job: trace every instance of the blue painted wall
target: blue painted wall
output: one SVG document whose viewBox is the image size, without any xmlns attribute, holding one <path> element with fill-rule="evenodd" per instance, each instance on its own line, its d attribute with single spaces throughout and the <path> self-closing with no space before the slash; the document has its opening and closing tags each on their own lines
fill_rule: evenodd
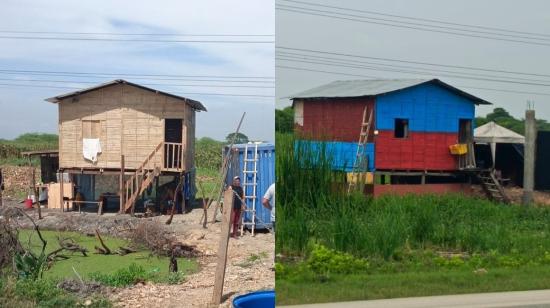
<svg viewBox="0 0 550 308">
<path fill-rule="evenodd" d="M 402 118 L 409 119 L 409 127 L 411 131 L 428 132 L 458 132 L 459 119 L 474 119 L 475 115 L 475 104 L 471 101 L 450 91 L 443 87 L 431 83 L 427 83 L 387 94 L 377 96 L 375 102 L 375 110 L 376 114 L 375 123 L 376 129 L 381 130 L 394 130 L 395 118 Z"/>
<path fill-rule="evenodd" d="M 308 147 L 313 151 L 319 151 L 324 149 L 327 156 L 332 162 L 332 169 L 342 171 L 349 172 L 353 171 L 353 166 L 357 150 L 358 142 L 345 142 L 323 141 L 298 141 L 305 144 L 304 146 Z M 365 155 L 368 159 L 368 171 L 374 171 L 374 144 L 368 142 Z"/>
<path fill-rule="evenodd" d="M 264 229 L 272 226 L 271 219 L 271 211 L 265 208 L 261 203 L 263 196 L 271 184 L 275 182 L 275 145 L 271 143 L 263 143 L 258 145 L 258 154 L 259 160 L 257 166 L 257 176 L 256 209 L 256 214 L 257 218 L 255 227 L 258 229 Z M 230 185 L 234 176 L 239 175 L 241 179 L 241 183 L 245 183 L 244 166 L 244 158 L 245 144 L 238 144 L 233 146 L 238 149 L 238 158 L 234 159 L 229 167 L 225 184 Z M 248 159 L 252 159 L 254 154 L 254 145 L 249 145 L 248 152 Z M 248 186 L 245 191 L 246 195 L 252 195 L 252 186 Z M 250 222 L 253 214 L 247 213 L 244 217 L 246 221 Z M 247 174 L 248 179 L 247 182 L 253 182 L 253 174 Z M 252 200 L 247 198 L 247 207 L 252 208 Z M 253 169 L 253 163 L 248 163 L 248 169 Z"/>
</svg>

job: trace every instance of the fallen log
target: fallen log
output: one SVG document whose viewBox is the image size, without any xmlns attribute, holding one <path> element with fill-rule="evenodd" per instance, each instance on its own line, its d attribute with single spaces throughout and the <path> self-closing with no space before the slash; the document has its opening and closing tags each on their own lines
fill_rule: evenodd
<svg viewBox="0 0 550 308">
<path fill-rule="evenodd" d="M 115 252 L 118 254 L 122 256 L 126 255 L 130 253 L 134 253 L 138 251 L 132 248 L 126 247 L 119 247 L 119 249 Z"/>
</svg>

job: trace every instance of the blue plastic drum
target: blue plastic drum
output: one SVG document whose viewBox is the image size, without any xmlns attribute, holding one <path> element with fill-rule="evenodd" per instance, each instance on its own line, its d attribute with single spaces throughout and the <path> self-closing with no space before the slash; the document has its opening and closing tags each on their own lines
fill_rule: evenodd
<svg viewBox="0 0 550 308">
<path fill-rule="evenodd" d="M 236 297 L 233 301 L 233 308 L 275 308 L 275 290 L 269 291 L 260 291 L 246 294 Z"/>
</svg>

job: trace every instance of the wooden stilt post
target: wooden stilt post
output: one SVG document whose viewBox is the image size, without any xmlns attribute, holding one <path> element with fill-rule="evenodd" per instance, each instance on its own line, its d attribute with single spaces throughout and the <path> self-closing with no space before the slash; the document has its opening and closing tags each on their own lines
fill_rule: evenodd
<svg viewBox="0 0 550 308">
<path fill-rule="evenodd" d="M 125 190 L 124 173 L 125 175 L 125 166 L 124 155 L 121 155 L 120 169 L 119 182 L 119 203 L 120 201 L 119 208 L 119 213 L 121 213 L 122 214 L 124 210 L 125 198 L 126 193 Z"/>
<path fill-rule="evenodd" d="M 63 213 L 64 211 L 64 181 L 63 170 L 61 169 L 59 169 L 59 179 L 60 189 L 59 187 L 60 195 L 60 208 Z"/>
<path fill-rule="evenodd" d="M 525 133 L 524 156 L 524 167 L 523 188 L 522 205 L 529 205 L 533 202 L 534 180 L 535 163 L 536 141 L 536 129 L 535 110 L 526 110 L 525 117 Z"/>
<path fill-rule="evenodd" d="M 211 304 L 213 305 L 219 305 L 221 302 L 223 294 L 223 289 L 225 274 L 227 260 L 227 256 L 231 218 L 231 213 L 233 206 L 233 191 L 230 186 L 225 192 L 224 196 L 223 215 L 220 238 L 218 253 L 218 259 L 214 285 L 214 289 Z"/>
<path fill-rule="evenodd" d="M 32 170 L 32 186 L 35 197 L 36 205 L 37 205 L 38 217 L 40 219 L 42 219 L 40 203 L 39 198 L 39 194 L 38 190 L 36 186 L 36 180 L 35 169 L 32 165 L 32 162 L 30 156 L 29 157 L 29 165 L 31 166 Z"/>
</svg>

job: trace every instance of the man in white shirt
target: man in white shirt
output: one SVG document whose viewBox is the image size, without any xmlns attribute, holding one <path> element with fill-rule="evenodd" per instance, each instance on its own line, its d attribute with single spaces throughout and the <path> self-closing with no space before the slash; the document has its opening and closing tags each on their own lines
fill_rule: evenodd
<svg viewBox="0 0 550 308">
<path fill-rule="evenodd" d="M 275 183 L 274 183 L 270 185 L 265 194 L 263 197 L 262 202 L 263 206 L 271 211 L 271 220 L 273 227 L 273 231 L 275 231 Z"/>
</svg>

